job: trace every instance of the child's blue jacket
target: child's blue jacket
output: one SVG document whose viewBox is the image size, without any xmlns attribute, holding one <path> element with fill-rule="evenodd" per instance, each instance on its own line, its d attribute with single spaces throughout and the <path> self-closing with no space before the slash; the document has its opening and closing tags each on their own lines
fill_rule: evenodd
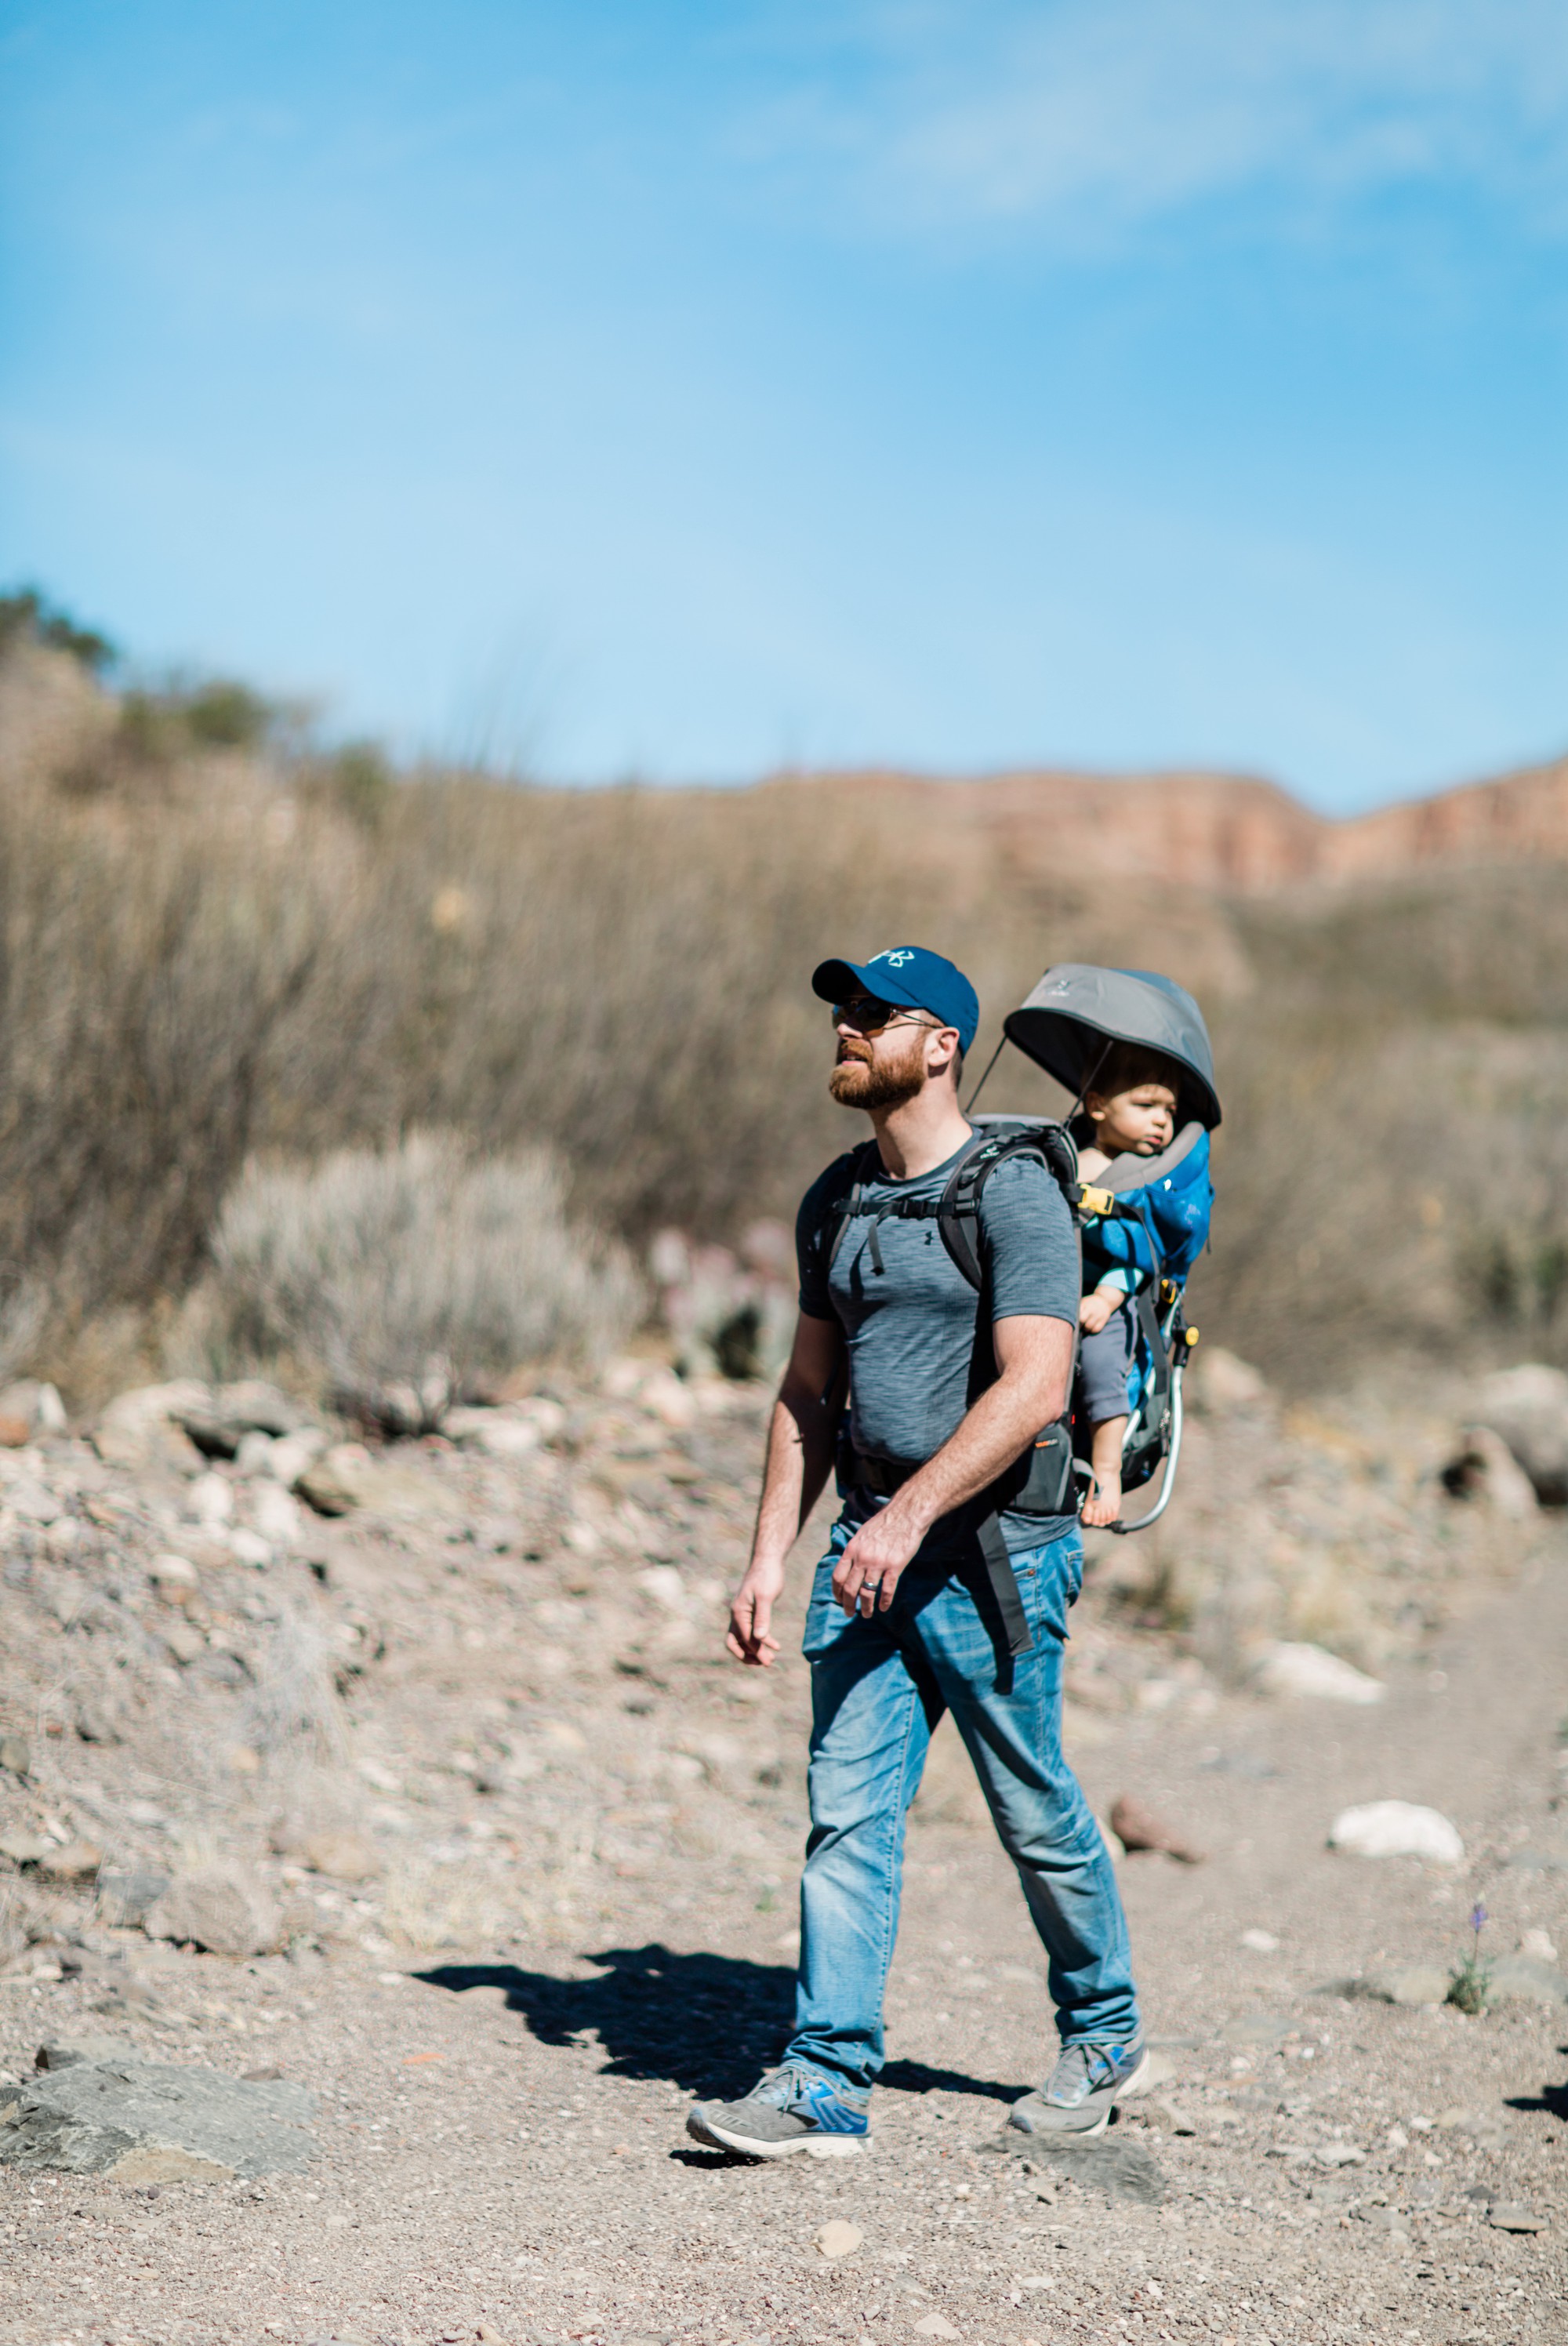
<svg viewBox="0 0 1568 2346">
<path fill-rule="evenodd" d="M 1209 1171 L 1209 1135 L 1206 1130 L 1170 1172 L 1139 1187 L 1117 1190 L 1123 1203 L 1140 1209 L 1152 1230 L 1163 1276 L 1185 1282 L 1207 1241 L 1214 1191 Z M 1147 1278 L 1156 1268 L 1144 1221 L 1118 1216 L 1111 1219 L 1085 1216 L 1083 1237 L 1086 1268 L 1120 1266 Z M 1095 1276 L 1089 1274 L 1086 1284 L 1095 1285 Z"/>
</svg>

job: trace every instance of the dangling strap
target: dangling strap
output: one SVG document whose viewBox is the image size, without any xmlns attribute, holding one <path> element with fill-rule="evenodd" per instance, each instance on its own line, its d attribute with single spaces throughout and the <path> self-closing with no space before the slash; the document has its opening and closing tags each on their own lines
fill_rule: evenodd
<svg viewBox="0 0 1568 2346">
<path fill-rule="evenodd" d="M 985 1564 L 988 1580 L 998 1607 L 1009 1658 L 1033 1650 L 1033 1639 L 1026 1618 L 1017 1580 L 997 1514 L 993 1509 L 981 1521 L 976 1534 Z"/>
</svg>

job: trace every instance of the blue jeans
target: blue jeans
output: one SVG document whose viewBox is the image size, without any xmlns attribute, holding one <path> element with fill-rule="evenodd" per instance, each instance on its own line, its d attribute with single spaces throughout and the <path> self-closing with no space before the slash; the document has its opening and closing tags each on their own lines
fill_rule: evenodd
<svg viewBox="0 0 1568 2346">
<path fill-rule="evenodd" d="M 846 1617 L 832 1594 L 831 1573 L 850 1533 L 840 1524 L 816 1575 L 802 1647 L 812 1667 L 813 1720 L 809 1780 L 811 1827 L 801 1888 L 801 1941 L 794 2031 L 786 2055 L 857 2087 L 869 2087 L 883 2065 L 882 2000 L 897 1933 L 906 1812 L 918 1789 L 932 1732 L 951 1708 L 1047 1956 L 1047 1983 L 1063 2043 L 1127 2041 L 1139 2032 L 1126 1922 L 1110 1859 L 1059 1739 L 1066 1613 L 1081 1585 L 1082 1545 L 1075 1531 L 1013 1559 L 1034 1647 L 1000 1665 L 993 1607 L 983 1612 L 971 1588 L 984 1582 L 929 1568 L 906 1570 L 887 1614 Z"/>
</svg>

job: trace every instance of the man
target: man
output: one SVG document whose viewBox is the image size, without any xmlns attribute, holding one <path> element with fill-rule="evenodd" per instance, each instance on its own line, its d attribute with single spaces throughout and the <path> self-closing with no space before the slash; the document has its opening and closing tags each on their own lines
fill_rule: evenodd
<svg viewBox="0 0 1568 2346">
<path fill-rule="evenodd" d="M 1063 1646 L 1082 1570 L 1076 1517 L 1023 1513 L 1020 1463 L 1066 1409 L 1079 1301 L 1078 1248 L 1061 1188 L 1035 1158 L 1004 1159 L 983 1188 L 979 1209 L 980 1297 L 943 1246 L 935 1205 L 974 1136 L 958 1104 L 958 1075 L 979 1021 L 974 989 L 949 961 L 906 946 L 816 969 L 813 990 L 835 1006 L 834 1098 L 870 1116 L 875 1142 L 832 1165 L 806 1195 L 797 1224 L 801 1305 L 791 1357 L 773 1413 L 751 1559 L 732 1605 L 728 1647 L 746 1666 L 769 1668 L 779 1647 L 769 1626 L 790 1549 L 830 1471 L 846 1366 L 850 1415 L 844 1504 L 813 1586 L 803 1646 L 812 1669 L 810 1808 L 794 2031 L 780 2065 L 738 2103 L 696 2105 L 687 2129 L 697 2140 L 764 2157 L 853 2151 L 869 2131 L 869 2090 L 883 2062 L 882 2000 L 897 1929 L 904 1823 L 934 1727 L 952 1709 L 1044 1947 L 1062 2050 L 1047 2084 L 1015 2105 L 1010 2121 L 1026 2131 L 1095 2135 L 1146 2073 L 1124 1912 L 1107 1852 L 1059 1743 Z"/>
</svg>

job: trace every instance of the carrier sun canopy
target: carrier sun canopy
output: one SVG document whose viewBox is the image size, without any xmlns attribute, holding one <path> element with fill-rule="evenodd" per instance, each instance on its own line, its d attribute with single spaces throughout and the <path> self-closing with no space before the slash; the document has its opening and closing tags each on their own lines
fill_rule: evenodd
<svg viewBox="0 0 1568 2346">
<path fill-rule="evenodd" d="M 1022 1005 L 1004 1019 L 1004 1035 L 1077 1099 L 1093 1083 L 1095 1070 L 1111 1043 L 1142 1044 L 1177 1062 L 1186 1073 L 1177 1111 L 1178 1125 L 1194 1120 L 1211 1129 L 1221 1122 L 1221 1107 L 1215 1086 L 1212 1050 L 1203 1016 L 1192 996 L 1173 979 L 1153 973 L 1064 963 L 1048 971 Z"/>
</svg>

